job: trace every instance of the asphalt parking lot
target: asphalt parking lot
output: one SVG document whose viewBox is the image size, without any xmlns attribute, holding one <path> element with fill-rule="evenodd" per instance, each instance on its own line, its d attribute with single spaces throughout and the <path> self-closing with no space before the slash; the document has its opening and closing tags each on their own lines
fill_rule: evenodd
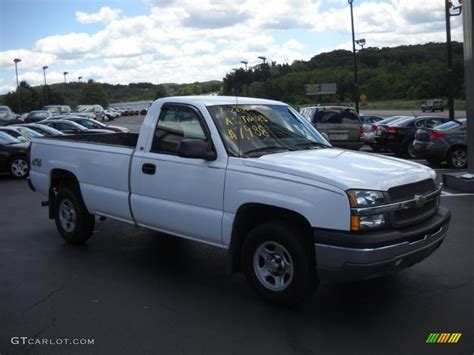
<svg viewBox="0 0 474 355">
<path fill-rule="evenodd" d="M 429 258 L 396 276 L 388 278 L 347 284 L 321 284 L 318 293 L 304 304 L 294 309 L 277 308 L 264 303 L 254 294 L 240 274 L 230 276 L 227 272 L 226 253 L 222 250 L 144 230 L 111 220 L 97 223 L 95 234 L 86 246 L 72 246 L 64 243 L 40 203 L 44 197 L 29 190 L 25 182 L 0 175 L 0 354 L 320 354 L 474 354 L 474 325 L 473 240 L 472 213 L 474 194 L 459 194 L 454 191 L 444 190 L 441 204 L 450 208 L 453 216 L 449 236 L 441 247 Z M 11 343 L 12 336 L 50 339 L 69 338 L 94 339 L 94 345 L 16 345 Z M 456 332 L 463 334 L 458 344 L 425 344 L 428 333 Z M 114 122 L 130 127 L 140 125 L 140 117 Z"/>
</svg>

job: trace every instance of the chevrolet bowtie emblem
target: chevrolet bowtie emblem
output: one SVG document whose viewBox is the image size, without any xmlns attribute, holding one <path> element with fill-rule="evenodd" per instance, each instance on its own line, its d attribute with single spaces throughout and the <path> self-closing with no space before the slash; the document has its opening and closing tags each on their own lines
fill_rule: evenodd
<svg viewBox="0 0 474 355">
<path fill-rule="evenodd" d="M 416 194 L 414 197 L 415 202 L 415 206 L 416 208 L 420 208 L 423 207 L 426 201 L 426 197 L 422 195 Z"/>
</svg>

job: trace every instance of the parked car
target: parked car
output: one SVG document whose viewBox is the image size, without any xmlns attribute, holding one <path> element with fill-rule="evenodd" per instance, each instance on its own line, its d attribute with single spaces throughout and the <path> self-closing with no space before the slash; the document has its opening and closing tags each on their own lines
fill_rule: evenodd
<svg viewBox="0 0 474 355">
<path fill-rule="evenodd" d="M 75 115 L 81 116 L 94 119 L 100 120 L 104 120 L 105 115 L 104 114 L 104 110 L 102 106 L 97 104 L 95 105 L 81 105 L 77 106 L 75 111 L 72 113 Z"/>
<path fill-rule="evenodd" d="M 421 107 L 422 112 L 429 111 L 434 112 L 437 110 L 443 112 L 444 108 L 445 108 L 445 104 L 444 100 L 440 99 L 430 99 L 426 101 L 425 104 L 422 104 Z"/>
<path fill-rule="evenodd" d="M 147 108 L 143 108 L 140 112 L 140 116 L 141 115 L 145 116 L 147 113 L 148 109 Z"/>
<path fill-rule="evenodd" d="M 92 119 L 85 118 L 79 117 L 66 117 L 65 120 L 71 121 L 81 125 L 88 129 L 99 129 L 122 133 L 128 133 L 129 129 L 127 128 L 116 126 L 107 125 L 96 120 Z"/>
<path fill-rule="evenodd" d="M 60 119 L 56 120 L 44 120 L 37 123 L 51 127 L 64 133 L 65 134 L 90 134 L 107 133 L 111 133 L 111 130 L 97 129 L 89 129 L 77 123 L 70 120 L 64 119 Z"/>
<path fill-rule="evenodd" d="M 338 147 L 358 150 L 363 146 L 363 142 L 361 141 L 362 129 L 362 124 L 356 111 L 352 107 L 336 106 L 311 106 L 302 108 L 301 114 L 311 122 L 318 131 L 327 135 L 332 145 Z"/>
<path fill-rule="evenodd" d="M 15 115 L 8 106 L 0 106 L 0 126 L 9 124 L 12 121 L 16 119 Z"/>
<path fill-rule="evenodd" d="M 436 165 L 446 161 L 451 168 L 459 169 L 463 169 L 467 168 L 467 121 L 465 118 L 446 122 L 434 128 L 421 128 L 417 130 L 413 147 L 416 156 L 424 158 L 429 162 Z"/>
<path fill-rule="evenodd" d="M 417 129 L 422 128 L 433 128 L 449 120 L 449 118 L 420 116 L 413 116 L 393 122 L 385 127 L 382 137 L 385 138 L 388 149 L 400 156 L 408 156 L 412 158 L 416 158 L 416 154 L 413 150 L 413 143 Z"/>
<path fill-rule="evenodd" d="M 388 150 L 386 138 L 383 133 L 385 129 L 388 125 L 405 118 L 409 117 L 411 116 L 393 116 L 384 119 L 372 125 L 371 130 L 373 134 L 371 142 L 368 143 L 372 149 L 377 152 L 384 150 L 384 151 Z"/>
<path fill-rule="evenodd" d="M 57 115 L 70 113 L 71 111 L 71 107 L 67 105 L 47 105 L 43 107 L 42 110 L 46 110 L 50 112 L 53 115 Z"/>
<path fill-rule="evenodd" d="M 114 120 L 114 119 L 119 117 L 120 115 L 116 112 L 112 110 L 107 109 L 103 111 L 106 118 L 110 121 Z"/>
<path fill-rule="evenodd" d="M 41 134 L 45 136 L 56 136 L 65 134 L 49 126 L 36 123 L 30 123 L 28 124 L 21 124 L 20 126 L 28 128 Z"/>
<path fill-rule="evenodd" d="M 33 138 L 42 137 L 43 135 L 37 132 L 26 127 L 19 126 L 13 125 L 15 126 L 10 126 L 0 127 L 0 131 L 10 135 L 15 138 L 22 141 L 31 141 L 32 139 Z"/>
<path fill-rule="evenodd" d="M 36 110 L 28 113 L 24 120 L 25 123 L 32 123 L 40 121 L 48 118 L 53 116 L 50 111 L 46 110 Z"/>
<path fill-rule="evenodd" d="M 378 116 L 366 115 L 359 115 L 362 125 L 363 130 L 361 138 L 363 142 L 368 144 L 372 143 L 374 134 L 374 131 L 372 131 L 372 126 L 378 122 L 382 121 L 384 118 Z"/>
<path fill-rule="evenodd" d="M 23 142 L 9 135 L 4 132 L 0 131 L 0 172 L 4 173 L 7 172 L 14 178 L 25 178 L 28 174 L 29 170 L 28 155 L 28 151 L 30 144 L 29 142 Z"/>
<path fill-rule="evenodd" d="M 450 211 L 439 205 L 441 189 L 436 180 L 436 172 L 424 165 L 382 156 L 333 148 L 311 124 L 288 105 L 277 101 L 240 97 L 208 96 L 160 98 L 152 105 L 139 134 L 131 133 L 33 139 L 30 158 L 42 164 L 32 164 L 29 187 L 48 197 L 49 217 L 54 219 L 59 233 L 65 241 L 74 244 L 84 243 L 93 235 L 96 216 L 103 216 L 228 250 L 230 270 L 243 271 L 251 286 L 266 300 L 278 304 L 294 304 L 311 295 L 320 280 L 350 281 L 376 277 L 412 266 L 432 254 L 442 243 L 449 231 Z"/>
</svg>

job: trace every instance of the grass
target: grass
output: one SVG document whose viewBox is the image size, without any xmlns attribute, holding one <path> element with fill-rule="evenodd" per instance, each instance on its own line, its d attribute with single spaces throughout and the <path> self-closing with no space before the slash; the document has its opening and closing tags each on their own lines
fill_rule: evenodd
<svg viewBox="0 0 474 355">
<path fill-rule="evenodd" d="M 421 105 L 426 101 L 424 100 L 384 100 L 380 101 L 367 101 L 361 104 L 361 109 L 371 109 L 378 110 L 376 109 L 385 110 L 420 110 Z M 466 110 L 466 104 L 465 100 L 460 100 L 456 99 L 454 102 L 455 106 L 455 110 Z"/>
</svg>

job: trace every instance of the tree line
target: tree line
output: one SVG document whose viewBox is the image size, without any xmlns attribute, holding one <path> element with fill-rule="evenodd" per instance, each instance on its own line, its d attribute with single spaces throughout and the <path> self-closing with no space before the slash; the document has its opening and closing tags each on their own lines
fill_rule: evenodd
<svg viewBox="0 0 474 355">
<path fill-rule="evenodd" d="M 257 65 L 246 70 L 241 68 L 228 73 L 223 80 L 223 94 L 257 97 L 265 97 L 295 104 L 304 104 L 319 100 L 323 102 L 352 101 L 354 95 L 353 56 L 351 51 L 335 50 L 314 56 L 308 61 L 295 61 L 291 64 L 278 64 L 273 62 Z M 358 71 L 360 92 L 372 101 L 394 99 L 423 99 L 447 96 L 447 52 L 445 43 L 428 43 L 421 45 L 403 46 L 388 48 L 367 48 L 357 52 Z M 464 99 L 464 71 L 462 43 L 453 42 L 454 86 L 455 98 Z M 316 97 L 306 95 L 305 85 L 336 82 L 338 92 L 334 95 Z"/>
<path fill-rule="evenodd" d="M 335 50 L 330 52 L 318 54 L 307 61 L 298 60 L 291 63 L 280 64 L 273 62 L 257 65 L 246 69 L 240 68 L 226 74 L 222 81 L 218 80 L 185 84 L 166 83 L 158 84 L 143 82 L 125 85 L 102 83 L 92 81 L 63 83 L 33 87 L 22 81 L 16 91 L 0 96 L 0 102 L 19 112 L 17 97 L 17 90 L 20 96 L 23 112 L 41 108 L 45 104 L 64 104 L 74 107 L 79 104 L 100 104 L 106 107 L 109 103 L 148 100 L 169 96 L 196 95 L 215 93 L 226 95 L 234 95 L 269 98 L 286 102 L 296 105 L 318 102 L 352 102 L 354 94 L 352 52 L 344 50 Z M 446 45 L 442 43 L 429 43 L 421 45 L 403 46 L 387 48 L 367 48 L 359 51 L 357 55 L 360 92 L 370 101 L 397 99 L 408 100 L 434 98 L 442 98 L 447 96 L 447 64 Z M 462 43 L 453 42 L 454 92 L 456 99 L 464 99 L 464 72 Z M 337 94 L 316 97 L 306 95 L 305 85 L 336 82 Z"/>
</svg>

